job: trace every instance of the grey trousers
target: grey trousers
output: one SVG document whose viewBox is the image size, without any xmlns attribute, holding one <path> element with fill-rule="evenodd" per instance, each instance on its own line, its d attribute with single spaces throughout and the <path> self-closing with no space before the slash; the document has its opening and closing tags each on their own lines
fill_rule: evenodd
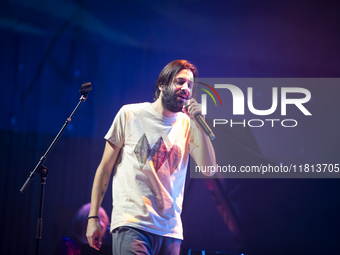
<svg viewBox="0 0 340 255">
<path fill-rule="evenodd" d="M 135 228 L 123 226 L 115 229 L 112 233 L 112 247 L 113 255 L 180 255 L 180 246 L 182 240 L 169 237 L 160 236 L 144 231 Z"/>
</svg>

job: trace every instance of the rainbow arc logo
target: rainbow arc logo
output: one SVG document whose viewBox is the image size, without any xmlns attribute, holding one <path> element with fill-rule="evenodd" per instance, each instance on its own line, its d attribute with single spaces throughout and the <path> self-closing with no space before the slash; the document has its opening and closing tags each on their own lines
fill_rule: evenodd
<svg viewBox="0 0 340 255">
<path fill-rule="evenodd" d="M 202 94 L 201 97 L 201 103 L 202 107 L 201 111 L 202 115 L 206 115 L 207 113 L 207 103 L 206 94 Z M 215 94 L 219 101 L 222 107 L 222 102 L 220 97 L 216 90 L 211 86 L 205 83 L 200 82 L 196 82 L 199 84 L 204 86 L 208 88 Z M 216 100 L 214 96 L 210 91 L 205 88 L 204 88 L 197 86 L 197 88 L 207 93 L 213 100 L 215 104 L 216 107 L 217 105 L 217 104 Z"/>
</svg>

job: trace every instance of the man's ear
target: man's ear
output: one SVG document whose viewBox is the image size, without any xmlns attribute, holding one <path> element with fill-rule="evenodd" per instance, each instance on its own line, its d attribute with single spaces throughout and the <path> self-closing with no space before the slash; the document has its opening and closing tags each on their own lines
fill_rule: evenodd
<svg viewBox="0 0 340 255">
<path fill-rule="evenodd" d="M 159 85 L 158 87 L 160 91 L 163 91 L 164 89 L 164 85 Z"/>
</svg>

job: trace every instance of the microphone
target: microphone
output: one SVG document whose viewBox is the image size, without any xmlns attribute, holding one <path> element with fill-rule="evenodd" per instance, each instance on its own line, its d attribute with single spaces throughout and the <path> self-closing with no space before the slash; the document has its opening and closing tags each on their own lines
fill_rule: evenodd
<svg viewBox="0 0 340 255">
<path fill-rule="evenodd" d="M 216 139 L 215 138 L 215 136 L 212 131 L 208 125 L 205 121 L 200 113 L 196 113 L 194 116 L 194 117 L 197 122 L 201 127 L 208 137 L 212 140 Z M 187 111 L 188 111 L 188 105 L 187 101 L 185 101 L 184 106 L 185 106 Z"/>
</svg>

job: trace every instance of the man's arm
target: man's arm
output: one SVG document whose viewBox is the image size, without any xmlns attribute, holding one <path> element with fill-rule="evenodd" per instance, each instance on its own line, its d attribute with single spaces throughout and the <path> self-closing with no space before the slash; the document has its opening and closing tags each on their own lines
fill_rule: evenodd
<svg viewBox="0 0 340 255">
<path fill-rule="evenodd" d="M 94 180 L 92 189 L 91 200 L 91 208 L 88 216 L 98 216 L 99 210 L 104 196 L 106 192 L 111 175 L 113 167 L 120 151 L 120 148 L 108 141 L 107 140 L 105 147 L 102 159 L 97 169 Z M 101 227 L 99 223 L 99 219 L 95 218 L 89 218 L 88 222 L 86 235 L 90 246 L 98 250 L 102 244 Z"/>
<path fill-rule="evenodd" d="M 201 128 L 202 127 L 198 127 L 197 134 L 197 142 L 198 146 L 195 147 L 190 151 L 191 155 L 195 161 L 197 166 L 207 167 L 203 169 L 210 169 L 209 167 L 213 167 L 212 169 L 215 169 L 216 165 L 216 161 L 215 152 L 212 144 L 210 139 L 204 132 Z M 207 176 L 211 176 L 216 172 L 210 172 L 210 174 L 207 170 L 207 172 L 202 172 L 202 173 Z"/>
<path fill-rule="evenodd" d="M 192 98 L 189 105 L 188 110 L 184 107 L 183 111 L 190 117 L 192 125 L 194 121 L 195 125 L 191 128 L 196 129 L 195 136 L 195 142 L 196 146 L 190 149 L 190 153 L 193 158 L 198 166 L 203 166 L 209 167 L 213 167 L 214 170 L 216 166 L 216 160 L 215 151 L 210 139 L 204 132 L 203 130 L 196 121 L 194 117 L 195 113 L 200 113 L 200 107 L 197 102 Z M 215 173 L 213 172 L 211 173 L 207 172 L 203 172 L 204 175 L 211 176 Z"/>
</svg>

